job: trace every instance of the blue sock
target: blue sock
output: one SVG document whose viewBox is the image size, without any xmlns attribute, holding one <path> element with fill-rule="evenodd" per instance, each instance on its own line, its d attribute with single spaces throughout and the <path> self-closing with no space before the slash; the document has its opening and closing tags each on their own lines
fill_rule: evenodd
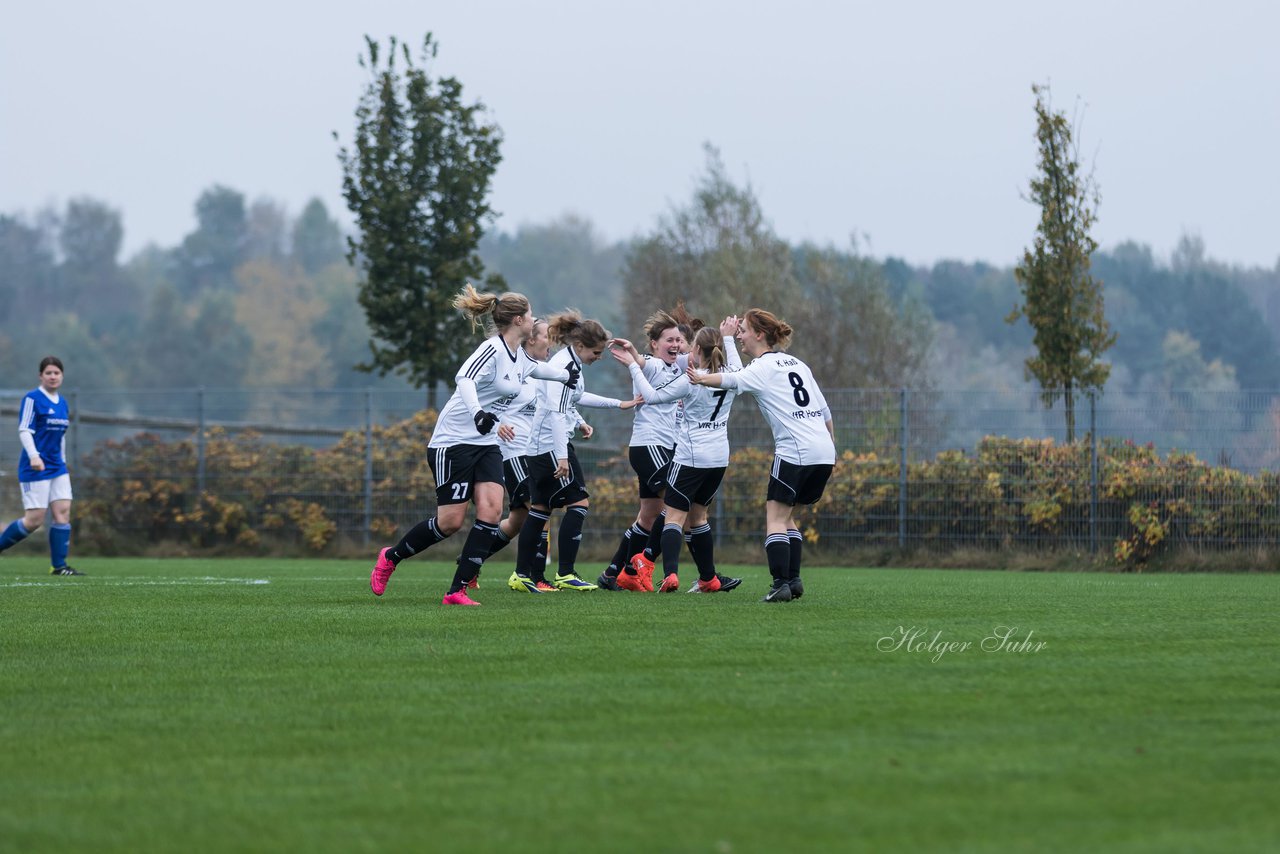
<svg viewBox="0 0 1280 854">
<path fill-rule="evenodd" d="M 19 518 L 10 523 L 0 535 L 0 551 L 3 551 L 24 539 L 30 534 L 25 527 L 21 518 Z"/>
<path fill-rule="evenodd" d="M 67 523 L 55 523 L 50 526 L 49 536 L 51 563 L 52 568 L 66 567 L 71 535 L 71 525 Z"/>
</svg>

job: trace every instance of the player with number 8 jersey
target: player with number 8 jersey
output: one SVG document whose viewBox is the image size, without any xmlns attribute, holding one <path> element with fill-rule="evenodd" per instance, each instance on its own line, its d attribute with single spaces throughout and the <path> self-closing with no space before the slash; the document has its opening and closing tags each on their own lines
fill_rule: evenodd
<svg viewBox="0 0 1280 854">
<path fill-rule="evenodd" d="M 745 313 L 736 335 L 745 352 L 754 359 L 740 372 L 700 374 L 691 370 L 687 373 L 692 383 L 736 390 L 754 396 L 775 437 L 775 456 L 766 501 L 766 535 L 765 548 L 773 583 L 764 602 L 783 602 L 802 597 L 804 589 L 800 574 L 803 538 L 794 521 L 794 506 L 816 503 L 821 497 L 836 460 L 830 409 L 812 371 L 804 362 L 785 351 L 794 331 L 790 326 L 765 310 L 753 308 Z"/>
</svg>

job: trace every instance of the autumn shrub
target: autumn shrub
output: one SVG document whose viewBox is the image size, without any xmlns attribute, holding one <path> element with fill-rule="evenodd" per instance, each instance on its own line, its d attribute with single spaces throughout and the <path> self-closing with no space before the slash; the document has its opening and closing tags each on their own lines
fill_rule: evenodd
<svg viewBox="0 0 1280 854">
<path fill-rule="evenodd" d="M 985 437 L 971 453 L 953 450 L 908 463 L 904 481 L 899 459 L 842 451 L 821 502 L 797 509 L 797 521 L 806 539 L 825 559 L 837 562 L 842 553 L 869 546 L 934 550 L 1013 548 L 1091 550 L 1120 569 L 1141 569 L 1172 550 L 1252 549 L 1280 543 L 1280 476 L 1209 465 L 1189 453 L 1174 451 L 1162 456 L 1150 445 L 1108 440 L 1097 446 L 1097 479 L 1088 443 L 1056 444 L 1052 440 Z M 79 545 L 105 554 L 136 550 L 139 543 L 173 543 L 192 550 L 256 551 L 278 542 L 315 554 L 332 550 L 336 542 L 371 536 L 384 541 L 435 511 L 434 483 L 427 460 L 434 412 L 423 412 L 397 423 L 349 432 L 325 448 L 268 442 L 256 434 L 208 430 L 202 453 L 192 439 L 168 442 L 146 433 L 94 447 L 77 474 Z M 712 517 L 722 542 L 752 545 L 763 539 L 765 497 L 773 456 L 770 448 L 750 447 L 735 449 Z M 623 453 L 596 448 L 587 472 L 596 534 L 624 526 L 637 509 L 634 477 Z"/>
</svg>

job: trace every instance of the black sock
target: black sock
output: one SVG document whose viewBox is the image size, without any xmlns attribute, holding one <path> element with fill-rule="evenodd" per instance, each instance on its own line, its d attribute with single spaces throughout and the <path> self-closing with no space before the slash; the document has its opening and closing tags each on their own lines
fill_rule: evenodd
<svg viewBox="0 0 1280 854">
<path fill-rule="evenodd" d="M 786 534 L 769 534 L 765 541 L 765 549 L 770 572 L 775 584 L 789 580 L 791 548 L 789 539 Z"/>
<path fill-rule="evenodd" d="M 387 558 L 394 564 L 423 551 L 448 537 L 440 533 L 436 517 L 431 517 L 413 527 L 398 544 L 387 552 Z"/>
<path fill-rule="evenodd" d="M 503 532 L 500 525 L 499 525 L 493 539 L 488 556 L 491 557 L 510 544 L 511 538 Z"/>
<path fill-rule="evenodd" d="M 709 521 L 691 530 L 687 538 L 689 550 L 698 569 L 700 578 L 704 581 L 708 581 L 715 577 L 714 548 L 714 536 Z"/>
<path fill-rule="evenodd" d="M 529 576 L 535 567 L 539 544 L 543 536 L 543 529 L 549 517 L 549 512 L 531 509 L 519 533 L 517 548 L 517 558 L 515 570 L 517 574 Z"/>
<path fill-rule="evenodd" d="M 793 529 L 788 529 L 788 535 L 790 547 L 789 579 L 796 579 L 800 577 L 801 559 L 802 555 L 803 537 L 800 531 Z"/>
<path fill-rule="evenodd" d="M 649 532 L 639 526 L 638 522 L 632 524 L 624 533 L 618 548 L 611 559 L 609 567 L 605 570 L 607 575 L 616 576 L 619 571 L 626 566 L 634 552 L 632 551 L 634 543 L 647 540 Z"/>
<path fill-rule="evenodd" d="M 560 526 L 558 538 L 558 549 L 559 575 L 567 575 L 574 572 L 577 554 L 581 543 L 583 526 L 589 509 L 584 506 L 574 506 L 566 509 L 565 515 Z"/>
<path fill-rule="evenodd" d="M 649 533 L 647 543 L 644 549 L 645 555 L 651 559 L 656 561 L 663 553 L 662 541 L 662 536 L 665 525 L 665 520 L 666 514 L 664 510 L 654 524 Z"/>
<path fill-rule="evenodd" d="M 482 565 L 490 550 L 497 525 L 476 520 L 464 544 L 462 552 L 459 557 L 453 583 L 448 592 L 453 593 L 463 589 L 465 585 L 477 576 Z"/>
<path fill-rule="evenodd" d="M 530 577 L 545 580 L 545 573 L 549 548 L 549 544 L 550 532 L 544 529 L 541 533 L 537 550 L 531 571 L 535 574 Z"/>
<path fill-rule="evenodd" d="M 662 543 L 663 572 L 664 576 L 678 573 L 680 552 L 683 535 L 681 526 L 674 524 L 665 524 L 661 537 Z"/>
</svg>

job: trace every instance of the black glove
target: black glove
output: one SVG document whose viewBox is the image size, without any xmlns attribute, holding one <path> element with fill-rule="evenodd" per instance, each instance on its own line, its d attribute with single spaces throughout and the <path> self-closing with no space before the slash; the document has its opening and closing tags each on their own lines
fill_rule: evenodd
<svg viewBox="0 0 1280 854">
<path fill-rule="evenodd" d="M 570 362 L 566 368 L 569 374 L 569 378 L 563 384 L 570 389 L 576 389 L 581 374 L 581 370 L 576 363 Z"/>
<path fill-rule="evenodd" d="M 498 416 L 483 410 L 481 410 L 474 415 L 474 421 L 479 434 L 484 435 L 490 433 L 499 420 Z"/>
</svg>

